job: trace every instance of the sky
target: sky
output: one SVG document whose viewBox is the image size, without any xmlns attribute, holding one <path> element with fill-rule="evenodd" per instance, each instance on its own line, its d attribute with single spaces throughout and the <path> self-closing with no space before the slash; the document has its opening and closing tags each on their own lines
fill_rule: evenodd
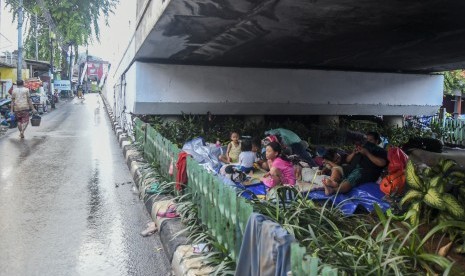
<svg viewBox="0 0 465 276">
<path fill-rule="evenodd" d="M 114 14 L 110 15 L 109 20 L 109 26 L 105 25 L 102 17 L 99 24 L 100 28 L 100 43 L 95 41 L 89 47 L 89 54 L 100 57 L 104 60 L 108 61 L 115 67 L 119 62 L 123 54 L 127 47 L 135 26 L 135 13 L 136 5 L 134 0 L 120 0 Z M 1 6 L 1 18 L 0 33 L 3 35 L 0 39 L 0 51 L 13 51 L 17 49 L 18 34 L 17 31 L 17 21 L 12 22 L 12 14 L 9 9 L 9 7 L 5 7 L 4 0 L 0 0 Z M 25 17 L 25 24 L 23 24 L 23 34 L 25 34 L 24 27 L 29 25 L 29 19 Z M 85 51 L 83 47 L 81 52 Z"/>
</svg>

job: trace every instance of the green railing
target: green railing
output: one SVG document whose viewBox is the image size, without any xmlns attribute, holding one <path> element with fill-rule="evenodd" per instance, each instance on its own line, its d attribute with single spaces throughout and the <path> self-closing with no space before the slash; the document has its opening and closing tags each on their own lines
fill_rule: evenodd
<svg viewBox="0 0 465 276">
<path fill-rule="evenodd" d="M 135 119 L 135 138 L 138 143 L 142 144 L 144 156 L 150 163 L 153 163 L 158 166 L 159 172 L 162 176 L 171 181 L 175 181 L 175 177 L 177 173 L 176 162 L 180 150 L 171 142 L 160 135 L 154 128 L 147 124 L 145 124 L 139 119 Z M 173 165 L 173 170 L 172 174 L 169 173 L 169 169 L 171 164 Z"/>
<path fill-rule="evenodd" d="M 194 203 L 197 204 L 199 211 L 199 219 L 209 230 L 210 234 L 214 236 L 218 242 L 228 250 L 232 259 L 237 260 L 242 241 L 244 231 L 249 217 L 253 210 L 252 205 L 247 202 L 244 198 L 237 196 L 236 190 L 233 187 L 223 184 L 219 178 L 211 174 L 195 161 L 191 158 L 187 158 L 187 166 L 188 182 L 187 187 L 193 195 Z M 172 176 L 168 172 L 170 162 L 176 162 L 178 155 L 180 151 L 178 147 L 163 137 L 152 127 L 136 118 L 135 123 L 135 137 L 137 141 L 143 145 L 145 159 L 160 165 L 160 172 L 163 176 L 174 180 L 176 173 L 176 167 Z M 304 249 L 296 243 L 292 245 L 291 256 L 291 262 L 293 275 L 317 275 L 319 260 L 306 254 Z M 320 275 L 337 275 L 337 270 L 325 266 L 321 271 Z"/>
<path fill-rule="evenodd" d="M 139 119 L 137 118 L 134 123 L 134 135 L 136 142 L 142 145 L 144 144 L 145 140 L 145 123 L 144 123 Z"/>
<path fill-rule="evenodd" d="M 438 115 L 428 116 L 415 117 L 408 120 L 408 125 L 417 128 L 421 129 L 427 127 L 433 129 L 434 132 L 440 130 L 441 134 L 441 138 L 444 143 L 453 146 L 465 146 L 465 120 L 461 119 L 456 119 L 448 117 L 446 118 L 437 114 Z"/>
<path fill-rule="evenodd" d="M 451 119 L 446 119 L 444 122 L 444 142 L 447 143 L 457 145 L 465 146 L 465 120 Z"/>
<path fill-rule="evenodd" d="M 239 252 L 242 241 L 242 237 L 249 217 L 253 210 L 251 205 L 242 197 L 238 197 L 236 191 L 231 187 L 223 184 L 217 177 L 210 174 L 194 160 L 189 158 L 187 162 L 188 184 L 187 186 L 194 196 L 194 200 L 199 206 L 199 214 L 201 222 L 208 228 L 210 232 L 231 254 L 232 259 L 236 260 Z"/>
</svg>

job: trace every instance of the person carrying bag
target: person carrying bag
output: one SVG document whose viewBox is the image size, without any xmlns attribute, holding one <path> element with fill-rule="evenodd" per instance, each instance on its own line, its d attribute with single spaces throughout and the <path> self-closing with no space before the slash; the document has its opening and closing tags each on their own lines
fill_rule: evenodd
<svg viewBox="0 0 465 276">
<path fill-rule="evenodd" d="M 30 109 L 34 114 L 37 112 L 34 107 L 30 97 L 29 89 L 25 87 L 23 80 L 17 80 L 17 86 L 12 92 L 11 101 L 11 112 L 15 114 L 15 116 L 17 123 L 18 129 L 20 132 L 20 136 L 19 134 L 20 139 L 24 139 L 24 133 L 28 125 L 30 119 L 29 115 Z"/>
</svg>

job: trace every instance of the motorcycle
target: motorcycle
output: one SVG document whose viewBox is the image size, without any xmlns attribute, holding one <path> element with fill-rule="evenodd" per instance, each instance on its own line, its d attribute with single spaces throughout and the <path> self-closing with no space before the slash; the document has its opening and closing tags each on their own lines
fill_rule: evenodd
<svg viewBox="0 0 465 276">
<path fill-rule="evenodd" d="M 0 115 L 5 119 L 1 120 L 0 119 L 0 124 L 5 126 L 9 126 L 9 128 L 13 128 L 17 127 L 17 125 L 14 114 L 10 112 L 10 107 L 6 105 L 3 105 L 2 107 L 2 103 L 0 99 Z"/>
<path fill-rule="evenodd" d="M 58 101 L 58 94 L 57 92 L 53 93 L 55 94 L 47 93 L 48 101 L 53 109 L 54 107 L 55 109 L 55 103 L 59 102 Z"/>
</svg>

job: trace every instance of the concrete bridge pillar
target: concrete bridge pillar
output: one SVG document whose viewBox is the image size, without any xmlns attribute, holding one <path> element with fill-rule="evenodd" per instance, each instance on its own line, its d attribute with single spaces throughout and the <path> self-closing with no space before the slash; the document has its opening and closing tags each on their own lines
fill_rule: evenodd
<svg viewBox="0 0 465 276">
<path fill-rule="evenodd" d="M 395 126 L 399 127 L 403 127 L 404 123 L 403 116 L 398 115 L 394 116 L 385 116 L 387 115 L 383 116 L 383 119 L 386 124 L 386 125 L 395 127 Z"/>
</svg>

